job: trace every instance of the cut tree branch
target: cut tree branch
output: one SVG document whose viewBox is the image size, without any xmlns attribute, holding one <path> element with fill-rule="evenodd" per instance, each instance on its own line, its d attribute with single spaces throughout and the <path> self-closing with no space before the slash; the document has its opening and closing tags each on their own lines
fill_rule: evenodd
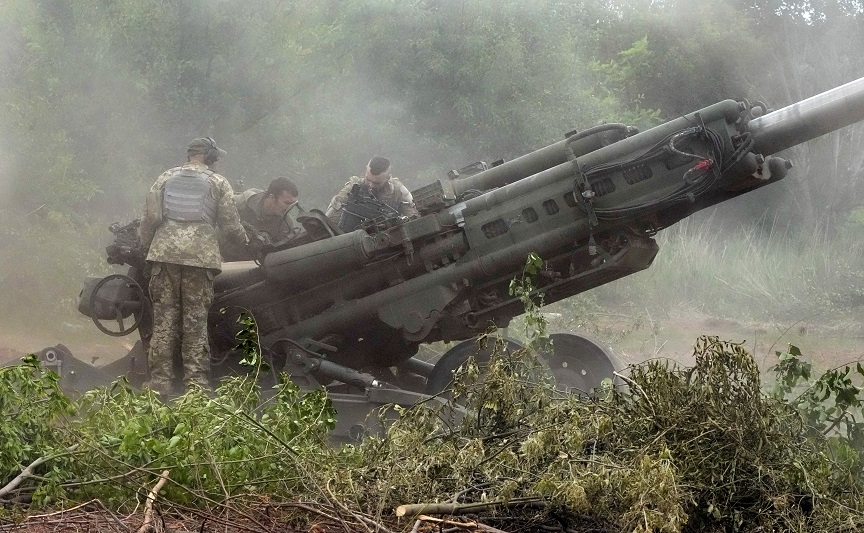
<svg viewBox="0 0 864 533">
<path fill-rule="evenodd" d="M 509 500 L 498 500 L 486 502 L 468 503 L 429 503 L 407 504 L 398 506 L 395 511 L 396 517 L 413 516 L 421 514 L 434 515 L 455 515 L 471 513 L 497 507 L 505 507 L 526 506 L 543 508 L 547 505 L 542 499 L 536 498 L 517 498 Z"/>
<path fill-rule="evenodd" d="M 152 525 L 153 519 L 153 504 L 155 501 L 159 491 L 165 484 L 168 480 L 169 470 L 164 470 L 160 475 L 159 480 L 156 484 L 150 491 L 147 497 L 147 501 L 145 505 L 144 520 L 141 526 L 137 531 L 137 533 L 148 533 L 155 532 L 156 528 Z"/>
<path fill-rule="evenodd" d="M 447 520 L 424 515 L 418 515 L 418 521 L 420 520 L 439 524 L 439 527 L 443 525 L 450 526 L 462 529 L 479 531 L 487 533 L 508 533 L 504 531 L 478 522 L 471 522 L 465 523 Z"/>
<path fill-rule="evenodd" d="M 4 499 L 7 495 L 13 491 L 25 480 L 33 476 L 36 468 L 48 461 L 68 454 L 72 452 L 77 448 L 77 444 L 68 448 L 65 452 L 49 456 L 39 457 L 22 470 L 20 474 L 0 489 L 0 499 Z"/>
</svg>

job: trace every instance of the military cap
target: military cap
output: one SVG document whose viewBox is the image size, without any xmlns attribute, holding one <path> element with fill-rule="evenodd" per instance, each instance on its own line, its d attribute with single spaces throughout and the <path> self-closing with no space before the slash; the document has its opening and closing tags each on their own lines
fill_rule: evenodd
<svg viewBox="0 0 864 533">
<path fill-rule="evenodd" d="M 187 147 L 187 155 L 204 154 L 208 154 L 215 150 L 215 154 L 210 154 L 213 156 L 223 157 L 227 155 L 227 152 L 217 147 L 215 141 L 209 137 L 194 138 Z"/>
</svg>

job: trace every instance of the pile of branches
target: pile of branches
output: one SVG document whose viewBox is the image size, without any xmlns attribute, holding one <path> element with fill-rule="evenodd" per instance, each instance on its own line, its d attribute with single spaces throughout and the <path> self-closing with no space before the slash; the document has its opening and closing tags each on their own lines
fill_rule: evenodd
<svg viewBox="0 0 864 533">
<path fill-rule="evenodd" d="M 398 408 L 402 416 L 382 435 L 337 448 L 325 444 L 336 415 L 320 390 L 303 395 L 287 381 L 265 402 L 253 378 L 226 380 L 213 398 L 196 390 L 168 405 L 120 383 L 71 403 L 56 394 L 56 384 L 31 361 L 14 372 L 0 369 L 0 408 L 15 410 L 19 416 L 0 425 L 6 444 L 0 447 L 0 528 L 47 526 L 63 520 L 100 520 L 120 531 L 203 530 L 212 527 L 240 531 L 563 531 L 705 532 L 726 531 L 852 531 L 864 526 L 860 454 L 837 428 L 854 428 L 854 422 L 828 423 L 825 434 L 802 411 L 801 398 L 812 408 L 823 396 L 795 391 L 789 370 L 801 371 L 800 361 L 787 357 L 781 395 L 764 392 L 753 357 L 739 345 L 704 336 L 694 346 L 696 365 L 687 369 L 657 359 L 635 366 L 591 397 L 557 391 L 532 353 L 499 354 L 482 370 L 470 362 L 459 370 L 449 406 Z"/>
<path fill-rule="evenodd" d="M 591 397 L 562 394 L 535 377 L 539 367 L 526 355 L 494 359 L 481 384 L 470 384 L 478 369 L 466 368 L 456 396 L 466 402 L 470 414 L 459 421 L 448 413 L 416 408 L 392 425 L 385 439 L 367 442 L 357 450 L 358 461 L 336 478 L 338 493 L 349 494 L 362 508 L 395 509 L 400 514 L 468 514 L 474 522 L 505 530 L 594 531 L 854 531 L 864 525 L 860 456 L 843 437 L 825 435 L 808 425 L 797 404 L 762 390 L 759 371 L 751 355 L 742 346 L 703 336 L 694 346 L 695 366 L 683 369 L 670 362 L 655 360 L 631 367 L 619 384 Z"/>
</svg>

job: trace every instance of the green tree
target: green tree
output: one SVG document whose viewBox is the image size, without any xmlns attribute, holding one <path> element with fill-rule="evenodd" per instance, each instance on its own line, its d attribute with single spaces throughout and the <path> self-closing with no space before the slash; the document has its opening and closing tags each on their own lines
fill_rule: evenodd
<svg viewBox="0 0 864 533">
<path fill-rule="evenodd" d="M 677 117 L 727 98 L 745 97 L 751 93 L 750 73 L 758 69 L 757 58 L 742 51 L 758 50 L 763 46 L 761 34 L 753 29 L 753 21 L 747 13 L 734 9 L 724 0 L 693 1 L 689 0 L 674 0 L 662 2 L 650 2 L 646 1 L 618 2 L 621 18 L 613 31 L 604 31 L 598 42 L 595 70 L 604 75 L 607 84 L 628 104 L 650 109 L 659 109 L 665 119 Z"/>
<path fill-rule="evenodd" d="M 348 16 L 352 26 L 358 28 L 357 61 L 365 66 L 375 90 L 392 98 L 405 94 L 404 117 L 423 134 L 439 140 L 445 146 L 461 146 L 471 153 L 492 157 L 514 157 L 549 143 L 575 127 L 589 127 L 601 121 L 618 120 L 645 121 L 647 116 L 631 112 L 607 92 L 599 91 L 586 54 L 590 49 L 583 38 L 583 23 L 574 24 L 576 13 L 565 11 L 566 3 L 480 0 L 468 3 L 452 0 L 441 0 L 411 4 L 384 1 L 364 3 Z"/>
</svg>

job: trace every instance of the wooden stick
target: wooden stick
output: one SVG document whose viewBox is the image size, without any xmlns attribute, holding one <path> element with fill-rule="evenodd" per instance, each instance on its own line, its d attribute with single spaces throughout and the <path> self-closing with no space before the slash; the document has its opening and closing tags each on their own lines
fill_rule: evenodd
<svg viewBox="0 0 864 533">
<path fill-rule="evenodd" d="M 129 532 L 129 527 L 120 520 L 114 513 L 114 512 L 107 508 L 99 499 L 92 500 L 99 505 L 109 516 L 119 527 L 121 531 Z"/>
<path fill-rule="evenodd" d="M 0 489 L 0 499 L 1 499 L 14 490 L 18 485 L 26 479 L 32 476 L 34 469 L 47 461 L 50 457 L 39 457 L 22 470 L 20 474 Z"/>
<path fill-rule="evenodd" d="M 36 515 L 29 515 L 23 520 L 26 521 L 48 518 L 70 512 L 87 506 L 91 504 L 95 504 L 108 514 L 112 521 L 119 527 L 121 531 L 129 531 L 129 528 L 110 510 L 98 499 L 93 499 L 70 508 L 57 511 L 51 513 Z"/>
<path fill-rule="evenodd" d="M 144 520 L 141 526 L 137 531 L 137 533 L 148 533 L 157 529 L 152 525 L 153 517 L 153 505 L 160 489 L 162 488 L 167 481 L 169 473 L 169 470 L 165 470 L 159 475 L 160 479 L 150 491 L 145 504 Z"/>
<path fill-rule="evenodd" d="M 463 529 L 476 530 L 488 533 L 508 533 L 504 531 L 478 522 L 469 522 L 465 523 L 447 520 L 424 515 L 419 515 L 417 520 L 421 520 L 439 524 L 451 526 Z"/>
<path fill-rule="evenodd" d="M 300 502 L 283 502 L 276 504 L 270 504 L 271 506 L 282 507 L 293 507 L 304 510 L 311 513 L 315 514 L 327 519 L 338 523 L 340 519 L 310 505 L 305 504 Z"/>
<path fill-rule="evenodd" d="M 496 507 L 504 507 L 521 506 L 525 505 L 535 507 L 545 507 L 545 502 L 537 498 L 520 498 L 507 501 L 503 500 L 498 500 L 486 502 L 470 503 L 465 503 L 461 504 L 448 502 L 444 503 L 429 503 L 407 504 L 401 505 L 396 508 L 395 513 L 397 517 L 412 516 L 422 513 L 429 515 L 454 515 L 470 513 Z"/>
<path fill-rule="evenodd" d="M 78 445 L 76 444 L 71 446 L 64 452 L 55 455 L 39 457 L 21 471 L 21 473 L 0 489 L 0 499 L 2 499 L 14 490 L 26 479 L 32 477 L 35 469 L 47 461 L 72 453 L 77 449 Z"/>
<path fill-rule="evenodd" d="M 99 500 L 95 499 L 80 504 L 70 508 L 57 511 L 45 514 L 35 515 L 28 515 L 25 519 L 25 521 L 28 520 L 46 518 L 54 516 L 73 511 L 91 504 Z"/>
</svg>

